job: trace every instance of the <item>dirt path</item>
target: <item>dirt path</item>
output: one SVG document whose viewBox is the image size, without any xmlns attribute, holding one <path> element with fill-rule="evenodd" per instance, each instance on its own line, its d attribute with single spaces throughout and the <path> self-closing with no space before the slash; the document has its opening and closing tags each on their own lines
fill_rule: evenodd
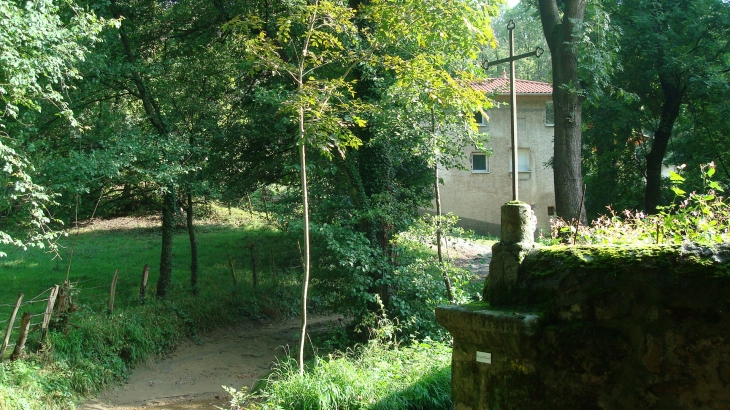
<svg viewBox="0 0 730 410">
<path fill-rule="evenodd" d="M 239 389 L 243 386 L 252 387 L 255 382 L 268 374 L 277 356 L 285 356 L 287 347 L 296 348 L 298 337 L 299 318 L 267 324 L 247 323 L 230 328 L 218 329 L 194 341 L 188 341 L 167 358 L 150 362 L 135 369 L 125 384 L 112 387 L 96 398 L 79 407 L 83 410 L 132 410 L 151 409 L 184 410 L 215 409 L 216 405 L 225 408 L 229 398 L 221 386 L 226 385 Z M 314 332 L 338 325 L 339 316 L 311 317 L 309 331 Z"/>
<path fill-rule="evenodd" d="M 239 389 L 243 386 L 252 387 L 257 381 L 268 374 L 276 358 L 285 355 L 287 346 L 295 348 L 298 338 L 299 318 L 267 324 L 245 323 L 234 327 L 216 330 L 197 339 L 188 341 L 167 358 L 150 362 L 135 369 L 125 383 L 108 389 L 97 398 L 81 406 L 81 410 L 140 410 L 144 409 L 169 410 L 191 410 L 214 409 L 218 406 L 226 409 L 229 398 L 221 386 L 226 385 Z M 491 245 L 483 245 L 457 238 L 450 238 L 447 252 L 456 265 L 469 269 L 475 276 L 475 280 L 484 280 L 488 272 L 488 265 L 491 255 Z M 311 318 L 309 332 L 315 332 L 339 325 L 337 316 Z"/>
</svg>

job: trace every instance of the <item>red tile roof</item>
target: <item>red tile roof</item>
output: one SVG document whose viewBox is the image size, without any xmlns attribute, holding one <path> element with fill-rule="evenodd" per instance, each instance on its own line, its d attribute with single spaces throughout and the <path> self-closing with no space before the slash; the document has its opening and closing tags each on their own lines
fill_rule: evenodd
<svg viewBox="0 0 730 410">
<path fill-rule="evenodd" d="M 515 90 L 518 95 L 552 95 L 553 90 L 551 85 L 547 83 L 541 82 L 516 79 L 515 84 Z M 509 95 L 510 90 L 509 77 L 508 79 L 505 72 L 501 78 L 492 78 L 485 81 L 472 83 L 474 89 L 490 93 L 495 93 L 501 95 Z"/>
</svg>

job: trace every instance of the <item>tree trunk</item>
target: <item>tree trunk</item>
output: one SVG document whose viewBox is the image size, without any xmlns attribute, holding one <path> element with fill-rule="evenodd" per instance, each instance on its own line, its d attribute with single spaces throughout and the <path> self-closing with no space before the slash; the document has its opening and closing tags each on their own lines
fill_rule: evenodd
<svg viewBox="0 0 730 410">
<path fill-rule="evenodd" d="M 439 178 L 438 165 L 435 165 L 434 170 L 435 182 L 434 180 L 435 194 L 436 216 L 436 236 L 438 260 L 439 269 L 440 269 L 445 286 L 447 299 L 452 303 L 454 302 L 454 297 L 449 277 L 444 266 L 442 247 L 442 214 L 440 200 Z"/>
<path fill-rule="evenodd" d="M 443 263 L 442 240 L 442 215 L 440 197 L 439 181 L 438 162 L 438 153 L 434 152 L 437 158 L 434 162 L 434 190 L 436 214 L 436 239 L 437 245 L 438 265 L 444 281 L 447 299 L 453 304 L 454 298 L 450 281 Z M 436 132 L 434 109 L 431 106 L 431 130 L 433 136 Z M 434 144 L 434 149 L 436 149 L 436 144 Z"/>
<path fill-rule="evenodd" d="M 303 201 L 304 245 L 304 271 L 302 285 L 301 316 L 301 328 L 299 344 L 299 373 L 303 376 L 304 370 L 304 348 L 306 335 L 307 319 L 307 300 L 310 266 L 310 249 L 309 226 L 308 196 L 306 166 L 306 154 L 304 134 L 304 112 L 301 107 L 299 113 L 300 131 L 300 145 L 299 150 L 300 158 L 301 178 Z"/>
<path fill-rule="evenodd" d="M 581 148 L 582 103 L 581 88 L 577 65 L 577 49 L 573 42 L 572 35 L 575 25 L 583 21 L 585 12 L 585 0 L 568 0 L 563 3 L 564 9 L 561 13 L 555 0 L 538 0 L 543 28 L 552 56 L 554 113 L 555 113 L 553 167 L 557 215 L 568 221 L 580 218 L 582 223 L 587 223 L 586 214 L 581 200 L 582 188 Z"/>
<path fill-rule="evenodd" d="M 132 68 L 131 76 L 137 91 L 137 97 L 141 102 L 148 119 L 162 140 L 169 138 L 170 129 L 163 117 L 161 109 L 147 88 L 145 78 L 136 67 L 136 58 L 129 38 L 126 31 L 127 20 L 123 20 L 118 31 L 126 59 Z M 167 188 L 167 193 L 163 194 L 162 213 L 162 236 L 160 274 L 157 285 L 157 298 L 165 298 L 171 280 L 175 203 L 174 187 L 171 183 Z M 117 0 L 111 0 L 115 18 L 120 18 L 121 14 L 117 7 Z"/>
<path fill-rule="evenodd" d="M 190 269 L 191 273 L 190 280 L 191 288 L 193 295 L 197 295 L 198 291 L 197 283 L 198 275 L 198 260 L 197 243 L 195 233 L 193 211 L 194 210 L 193 203 L 193 194 L 189 191 L 187 195 L 187 206 L 186 210 L 187 222 L 187 228 L 190 242 L 191 258 L 191 262 Z"/>
<path fill-rule="evenodd" d="M 662 85 L 662 90 L 664 98 L 659 124 L 654 134 L 654 138 L 651 149 L 646 158 L 647 162 L 647 177 L 645 193 L 645 204 L 646 212 L 650 214 L 655 214 L 661 202 L 661 170 L 663 161 L 674 124 L 679 115 L 681 103 L 681 92 L 676 85 L 666 81 L 660 73 L 660 81 Z"/>
<path fill-rule="evenodd" d="M 168 188 L 168 192 L 164 193 L 162 208 L 162 241 L 160 265 L 160 275 L 157 284 L 157 298 L 165 298 L 171 282 L 172 262 L 173 239 L 175 220 L 174 222 L 175 204 L 175 195 L 172 188 Z"/>
</svg>

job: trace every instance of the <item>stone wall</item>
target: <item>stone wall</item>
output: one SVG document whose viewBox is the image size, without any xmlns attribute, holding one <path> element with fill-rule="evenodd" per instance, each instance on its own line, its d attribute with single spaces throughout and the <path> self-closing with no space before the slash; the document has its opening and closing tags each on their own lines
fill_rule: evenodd
<svg viewBox="0 0 730 410">
<path fill-rule="evenodd" d="M 455 337 L 452 364 L 452 396 L 457 410 L 500 409 L 730 409 L 730 245 L 724 244 L 713 248 L 689 246 L 645 247 L 552 247 L 533 249 L 518 264 L 517 274 L 497 271 L 490 273 L 489 285 L 485 287 L 485 302 L 437 309 L 437 319 Z"/>
</svg>

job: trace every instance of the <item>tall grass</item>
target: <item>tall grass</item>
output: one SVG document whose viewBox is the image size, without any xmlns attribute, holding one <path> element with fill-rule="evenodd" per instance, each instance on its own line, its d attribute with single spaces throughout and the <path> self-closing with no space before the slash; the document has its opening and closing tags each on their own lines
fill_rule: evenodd
<svg viewBox="0 0 730 410">
<path fill-rule="evenodd" d="M 346 353 L 332 354 L 325 357 L 316 356 L 307 366 L 304 376 L 299 375 L 296 362 L 292 359 L 281 360 L 262 388 L 253 395 L 233 392 L 233 409 L 238 409 L 250 400 L 247 408 L 265 410 L 303 410 L 366 409 L 389 410 L 420 409 L 426 410 L 451 409 L 453 405 L 450 396 L 450 370 L 451 348 L 444 343 L 430 341 L 417 343 L 401 348 L 374 340 Z"/>
<path fill-rule="evenodd" d="M 274 370 L 254 394 L 227 389 L 232 396 L 231 405 L 233 410 L 246 408 L 252 410 L 327 410 L 354 409 L 400 410 L 405 409 L 434 410 L 451 409 L 452 403 L 450 396 L 450 369 L 451 349 L 447 344 L 427 339 L 419 342 L 411 339 L 409 346 L 402 347 L 396 340 L 397 325 L 387 317 L 383 309 L 380 314 L 370 316 L 372 326 L 368 343 L 342 352 L 336 352 L 325 356 L 317 355 L 305 366 L 305 373 L 300 376 L 297 364 L 291 357 L 278 361 Z"/>
</svg>

